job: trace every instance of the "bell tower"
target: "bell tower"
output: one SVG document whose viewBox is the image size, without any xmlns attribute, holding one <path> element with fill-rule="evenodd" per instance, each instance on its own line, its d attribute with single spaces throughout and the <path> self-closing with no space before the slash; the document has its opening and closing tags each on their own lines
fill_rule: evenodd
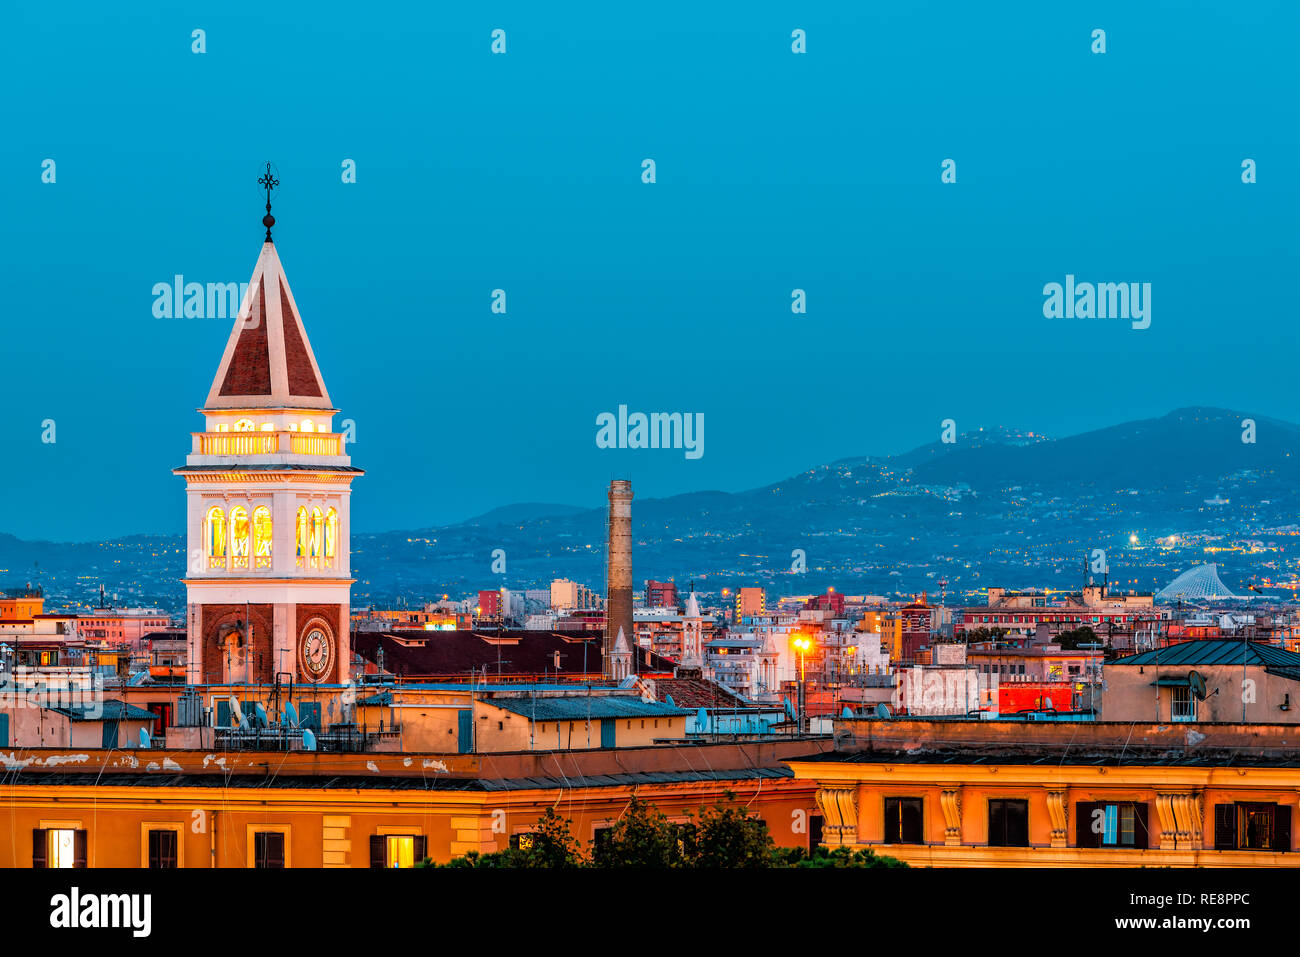
<svg viewBox="0 0 1300 957">
<path fill-rule="evenodd" d="M 278 673 L 288 673 L 296 683 L 342 683 L 348 679 L 350 656 L 350 484 L 363 470 L 351 466 L 342 435 L 333 431 L 334 410 L 271 236 L 270 193 L 279 182 L 268 172 L 260 181 L 267 189 L 266 237 L 203 409 L 204 431 L 192 433 L 192 448 L 185 465 L 172 471 L 186 479 L 189 572 L 187 578 L 188 683 L 272 682 Z"/>
</svg>

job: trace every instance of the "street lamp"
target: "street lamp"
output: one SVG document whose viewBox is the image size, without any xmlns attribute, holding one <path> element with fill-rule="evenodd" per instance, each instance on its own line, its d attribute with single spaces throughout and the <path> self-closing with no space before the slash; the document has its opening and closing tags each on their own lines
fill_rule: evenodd
<svg viewBox="0 0 1300 957">
<path fill-rule="evenodd" d="M 806 636 L 798 635 L 793 639 L 792 643 L 799 653 L 799 678 L 797 686 L 798 716 L 799 733 L 805 732 L 806 715 L 805 692 L 805 655 L 811 646 L 811 642 Z"/>
</svg>

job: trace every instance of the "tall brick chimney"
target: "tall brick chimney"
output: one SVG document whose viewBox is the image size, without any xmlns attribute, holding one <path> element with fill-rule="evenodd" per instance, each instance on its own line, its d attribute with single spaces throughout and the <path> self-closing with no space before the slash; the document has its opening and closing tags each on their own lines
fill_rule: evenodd
<svg viewBox="0 0 1300 957">
<path fill-rule="evenodd" d="M 621 628 L 633 652 L 633 668 L 635 672 L 635 655 L 636 637 L 633 625 L 631 524 L 631 504 L 633 495 L 630 480 L 612 480 L 608 492 L 609 507 L 607 553 L 607 583 L 606 610 L 607 622 L 604 640 L 604 675 L 612 678 L 612 656 L 615 642 Z"/>
</svg>

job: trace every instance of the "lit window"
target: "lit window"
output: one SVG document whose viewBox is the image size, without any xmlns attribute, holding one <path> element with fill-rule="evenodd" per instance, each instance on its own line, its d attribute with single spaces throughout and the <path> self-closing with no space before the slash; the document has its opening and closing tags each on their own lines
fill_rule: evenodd
<svg viewBox="0 0 1300 957">
<path fill-rule="evenodd" d="M 75 868 L 75 831 L 71 829 L 49 829 L 47 833 L 47 868 Z"/>
<path fill-rule="evenodd" d="M 264 505 L 255 509 L 253 518 L 254 552 L 257 559 L 256 565 L 260 568 L 271 568 L 272 520 L 270 509 Z"/>
<path fill-rule="evenodd" d="M 225 564 L 226 544 L 226 529 L 224 513 L 220 507 L 213 506 L 207 513 L 205 536 L 210 567 Z"/>
<path fill-rule="evenodd" d="M 296 566 L 304 567 L 309 550 L 310 535 L 308 513 L 305 506 L 299 506 L 296 513 L 295 532 L 295 544 Z"/>
<path fill-rule="evenodd" d="M 414 866 L 414 848 L 415 840 L 413 836 L 388 836 L 386 840 L 386 852 L 385 863 L 387 868 L 410 868 Z"/>
<path fill-rule="evenodd" d="M 248 568 L 250 525 L 247 509 L 242 506 L 238 506 L 232 510 L 230 518 L 231 550 L 234 567 L 241 568 Z"/>
<path fill-rule="evenodd" d="M 314 427 L 311 420 L 303 420 L 300 427 L 300 431 L 307 433 L 314 432 Z"/>
<path fill-rule="evenodd" d="M 215 431 L 224 433 L 229 431 L 229 425 L 225 423 L 216 424 Z"/>
<path fill-rule="evenodd" d="M 331 507 L 326 515 L 325 530 L 324 553 L 326 558 L 333 559 L 335 555 L 338 530 L 338 516 L 336 510 Z"/>
<path fill-rule="evenodd" d="M 254 422 L 250 419 L 245 418 L 237 420 L 234 424 L 234 432 L 249 432 L 254 431 Z"/>
<path fill-rule="evenodd" d="M 325 517 L 322 513 L 319 506 L 312 506 L 312 558 L 320 558 L 321 548 L 324 544 L 325 530 Z"/>
</svg>

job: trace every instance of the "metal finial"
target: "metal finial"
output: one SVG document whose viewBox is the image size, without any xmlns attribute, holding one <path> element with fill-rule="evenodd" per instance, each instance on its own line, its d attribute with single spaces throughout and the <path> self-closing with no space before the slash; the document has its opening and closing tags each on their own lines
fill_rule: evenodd
<svg viewBox="0 0 1300 957">
<path fill-rule="evenodd" d="M 271 163 L 267 161 L 266 168 L 266 173 L 258 179 L 258 183 L 266 189 L 266 214 L 263 219 L 263 224 L 266 228 L 265 242 L 272 242 L 271 229 L 275 224 L 275 220 L 271 213 L 271 192 L 280 185 L 280 181 L 273 175 Z"/>
</svg>

